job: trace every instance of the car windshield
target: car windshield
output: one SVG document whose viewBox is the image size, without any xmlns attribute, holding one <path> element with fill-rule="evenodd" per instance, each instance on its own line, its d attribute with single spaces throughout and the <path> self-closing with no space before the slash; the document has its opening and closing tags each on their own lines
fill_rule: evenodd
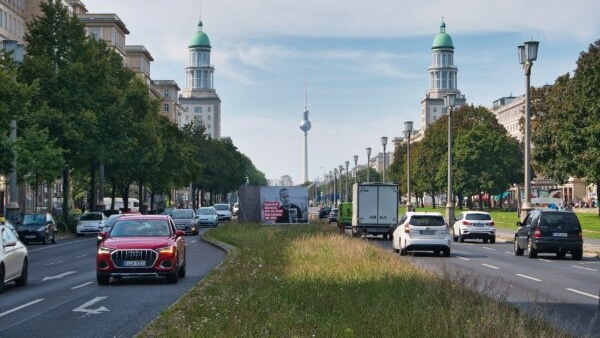
<svg viewBox="0 0 600 338">
<path fill-rule="evenodd" d="M 80 220 L 85 221 L 92 221 L 101 220 L 103 219 L 103 215 L 100 213 L 84 213 L 80 218 Z"/>
<path fill-rule="evenodd" d="M 23 225 L 44 225 L 45 223 L 45 215 L 43 214 L 25 214 L 23 220 Z"/>
<path fill-rule="evenodd" d="M 202 215 L 214 215 L 215 213 L 216 212 L 212 209 L 206 208 L 207 209 L 202 208 L 200 209 L 199 210 L 199 214 Z"/>
<path fill-rule="evenodd" d="M 172 218 L 177 219 L 185 219 L 194 218 L 194 214 L 193 210 L 185 209 L 174 209 L 171 215 Z"/>
<path fill-rule="evenodd" d="M 420 215 L 416 215 L 412 217 L 411 218 L 409 224 L 415 226 L 444 226 L 445 224 L 444 218 L 440 216 Z"/>
<path fill-rule="evenodd" d="M 110 233 L 110 237 L 152 237 L 169 236 L 170 233 L 168 221 L 164 220 L 128 220 L 118 219 L 113 226 Z"/>
<path fill-rule="evenodd" d="M 468 220 L 491 220 L 491 216 L 487 214 L 484 214 L 475 213 L 471 214 L 466 214 L 465 219 Z"/>
<path fill-rule="evenodd" d="M 214 205 L 214 207 L 216 210 L 229 210 L 229 205 L 225 204 L 218 204 Z"/>
<path fill-rule="evenodd" d="M 115 215 L 111 215 L 105 222 L 105 227 L 110 227 L 115 223 L 117 219 L 123 216 L 122 214 L 113 214 Z"/>
<path fill-rule="evenodd" d="M 547 227 L 550 228 L 558 228 L 568 230 L 580 230 L 580 224 L 575 214 L 573 213 L 543 213 L 541 217 L 540 226 L 543 228 Z"/>
</svg>

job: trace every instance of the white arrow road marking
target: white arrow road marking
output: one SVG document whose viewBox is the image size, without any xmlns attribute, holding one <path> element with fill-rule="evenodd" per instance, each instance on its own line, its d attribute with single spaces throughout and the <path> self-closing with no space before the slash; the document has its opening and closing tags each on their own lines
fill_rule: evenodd
<svg viewBox="0 0 600 338">
<path fill-rule="evenodd" d="M 42 282 L 49 280 L 62 278 L 68 275 L 70 275 L 75 273 L 78 271 L 67 271 L 67 272 L 57 275 L 49 277 L 44 277 L 42 280 Z"/>
<path fill-rule="evenodd" d="M 105 297 L 97 297 L 85 303 L 72 311 L 77 312 L 83 312 L 88 315 L 95 314 L 99 314 L 103 312 L 107 312 L 110 310 L 103 306 L 93 309 L 89 309 L 87 308 L 91 306 L 98 302 L 103 300 L 107 298 L 107 296 L 103 296 Z"/>
<path fill-rule="evenodd" d="M 0 317 L 2 317 L 11 313 L 17 311 L 26 307 L 42 301 L 45 299 L 37 299 L 35 300 L 17 307 L 7 311 L 0 313 Z"/>
</svg>

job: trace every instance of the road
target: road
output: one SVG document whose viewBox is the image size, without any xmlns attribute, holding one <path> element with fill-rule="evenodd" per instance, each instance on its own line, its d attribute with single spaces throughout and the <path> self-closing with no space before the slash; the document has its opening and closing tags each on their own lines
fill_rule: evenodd
<svg viewBox="0 0 600 338">
<path fill-rule="evenodd" d="M 600 258 L 588 254 L 580 261 L 573 261 L 568 254 L 566 259 L 558 259 L 552 254 L 540 254 L 538 258 L 532 260 L 526 256 L 514 256 L 512 242 L 501 240 L 493 244 L 484 244 L 479 239 L 462 243 L 452 243 L 452 252 L 449 258 L 436 257 L 431 253 L 423 252 L 402 257 L 398 255 L 398 259 L 404 259 L 418 266 L 440 273 L 447 273 L 468 288 L 480 291 L 499 299 L 505 300 L 518 307 L 533 313 L 541 313 L 549 320 L 571 331 L 579 336 L 600 337 L 600 273 Z M 368 237 L 364 239 L 391 251 L 391 241 Z"/>
<path fill-rule="evenodd" d="M 109 286 L 100 286 L 96 283 L 95 262 L 96 238 L 92 236 L 81 238 L 67 238 L 54 245 L 29 244 L 29 284 L 24 287 L 17 287 L 12 283 L 7 284 L 5 291 L 0 297 L 0 337 L 131 337 L 138 332 L 169 306 L 175 302 L 200 280 L 223 261 L 226 255 L 222 250 L 201 240 L 202 233 L 198 236 L 186 236 L 187 275 L 176 284 L 170 284 L 163 280 L 150 278 L 113 280 Z"/>
</svg>

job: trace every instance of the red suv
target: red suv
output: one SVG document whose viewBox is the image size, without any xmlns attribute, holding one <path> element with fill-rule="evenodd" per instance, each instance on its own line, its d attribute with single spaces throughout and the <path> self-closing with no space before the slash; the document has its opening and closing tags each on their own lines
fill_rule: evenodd
<svg viewBox="0 0 600 338">
<path fill-rule="evenodd" d="M 111 277 L 130 277 L 165 276 L 169 282 L 176 283 L 179 278 L 185 277 L 186 269 L 186 262 L 184 232 L 176 228 L 170 216 L 166 215 L 134 215 L 119 217 L 108 232 L 99 234 L 100 238 L 96 259 L 97 281 L 100 285 L 108 285 Z"/>
</svg>

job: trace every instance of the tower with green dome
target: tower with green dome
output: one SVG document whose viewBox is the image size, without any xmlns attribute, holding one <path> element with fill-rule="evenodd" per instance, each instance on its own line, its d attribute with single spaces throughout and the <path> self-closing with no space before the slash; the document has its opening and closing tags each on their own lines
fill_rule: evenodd
<svg viewBox="0 0 600 338">
<path fill-rule="evenodd" d="M 185 107 L 194 126 L 198 126 L 203 125 L 206 129 L 206 133 L 215 139 L 221 139 L 221 101 L 213 86 L 214 72 L 214 68 L 210 61 L 211 46 L 209 36 L 203 31 L 203 22 L 200 20 L 197 26 L 197 30 L 193 35 L 188 46 L 189 58 L 189 65 L 185 68 L 186 74 L 186 84 L 179 99 L 180 104 Z"/>
<path fill-rule="evenodd" d="M 432 51 L 432 63 L 428 69 L 429 77 L 429 88 L 421 103 L 422 110 L 421 133 L 430 125 L 446 113 L 444 106 L 444 95 L 454 92 L 457 96 L 455 109 L 465 104 L 466 100 L 457 87 L 457 75 L 458 69 L 454 63 L 454 46 L 452 38 L 446 31 L 446 23 L 442 21 L 439 32 L 434 38 L 431 49 Z"/>
</svg>

